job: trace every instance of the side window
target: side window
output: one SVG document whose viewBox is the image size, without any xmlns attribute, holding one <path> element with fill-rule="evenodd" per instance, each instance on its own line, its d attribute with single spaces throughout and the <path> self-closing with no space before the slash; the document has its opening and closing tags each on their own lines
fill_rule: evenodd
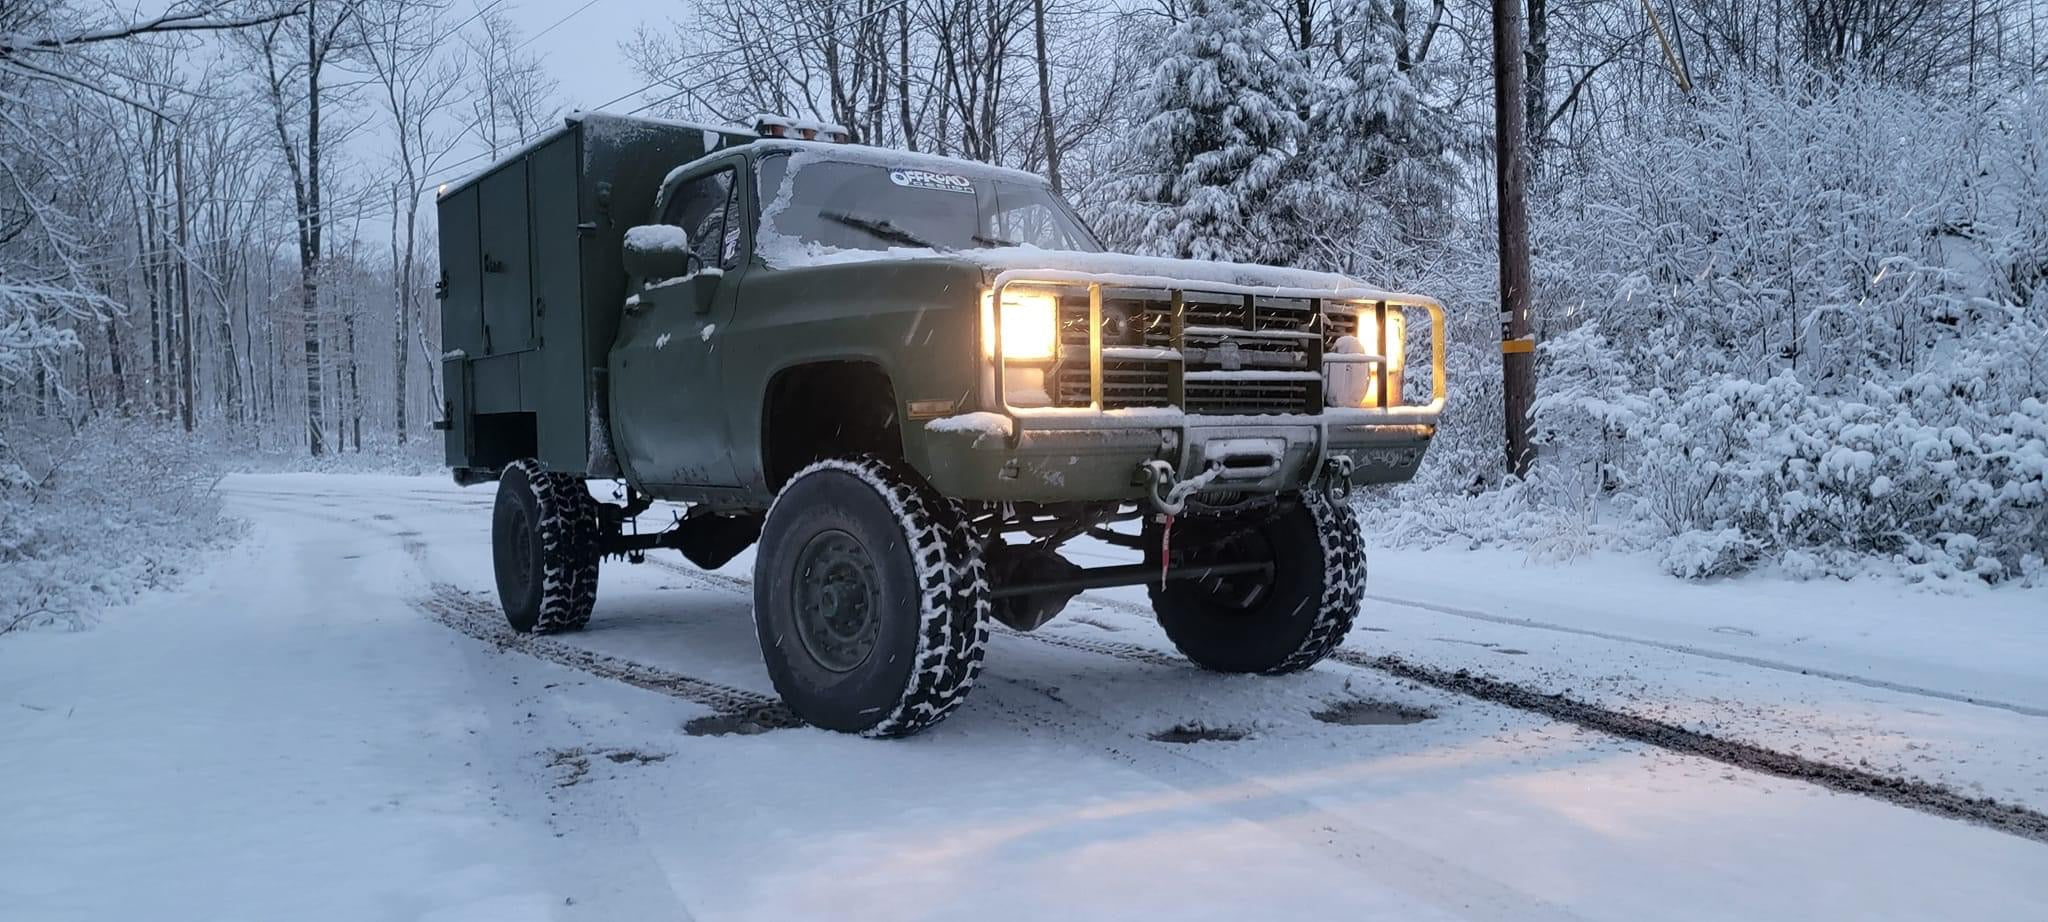
<svg viewBox="0 0 2048 922">
<path fill-rule="evenodd" d="M 730 267 L 737 250 L 737 224 L 727 219 L 735 204 L 734 170 L 730 168 L 686 181 L 675 190 L 663 214 L 663 222 L 680 227 L 689 233 L 692 247 L 706 266 Z"/>
</svg>

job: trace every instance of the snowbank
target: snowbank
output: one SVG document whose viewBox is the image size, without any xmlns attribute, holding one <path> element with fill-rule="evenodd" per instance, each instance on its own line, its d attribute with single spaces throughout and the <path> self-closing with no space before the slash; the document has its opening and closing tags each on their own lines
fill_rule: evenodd
<svg viewBox="0 0 2048 922">
<path fill-rule="evenodd" d="M 70 432 L 47 427 L 14 433 L 19 476 L 0 481 L 0 633 L 46 626 L 77 628 L 89 625 L 100 610 L 149 589 L 174 585 L 184 578 L 204 551 L 224 545 L 240 532 L 240 523 L 224 517 L 215 487 L 221 469 L 210 456 L 173 427 L 136 422 L 101 421 Z"/>
</svg>

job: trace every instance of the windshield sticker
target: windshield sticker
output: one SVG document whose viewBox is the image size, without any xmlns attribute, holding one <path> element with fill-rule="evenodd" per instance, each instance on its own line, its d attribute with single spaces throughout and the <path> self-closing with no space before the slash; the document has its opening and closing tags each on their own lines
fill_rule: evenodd
<svg viewBox="0 0 2048 922">
<path fill-rule="evenodd" d="M 941 191 L 967 193 L 971 194 L 974 190 L 971 180 L 964 176 L 911 169 L 896 169 L 889 173 L 890 180 L 896 185 L 914 188 Z"/>
</svg>

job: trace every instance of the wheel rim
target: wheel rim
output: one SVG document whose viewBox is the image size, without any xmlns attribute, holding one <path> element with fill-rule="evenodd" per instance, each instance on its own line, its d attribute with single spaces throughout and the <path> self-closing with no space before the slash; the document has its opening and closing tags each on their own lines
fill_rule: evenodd
<svg viewBox="0 0 2048 922">
<path fill-rule="evenodd" d="M 534 538 L 531 520 L 524 508 L 515 506 L 509 519 L 512 575 L 514 582 L 523 590 L 532 585 L 535 565 Z"/>
<path fill-rule="evenodd" d="M 812 537 L 797 554 L 792 603 L 799 639 L 812 659 L 827 670 L 841 673 L 851 671 L 866 661 L 876 647 L 881 621 L 880 579 L 872 557 L 856 538 L 843 531 L 829 530 Z"/>
<path fill-rule="evenodd" d="M 1259 609 L 1267 598 L 1277 574 L 1254 572 L 1206 578 L 1197 582 L 1218 605 L 1238 611 L 1249 612 Z M 1199 556 L 1201 564 L 1215 564 L 1229 562 L 1263 562 L 1278 566 L 1276 556 L 1263 530 L 1254 528 L 1231 537 L 1209 548 Z"/>
</svg>

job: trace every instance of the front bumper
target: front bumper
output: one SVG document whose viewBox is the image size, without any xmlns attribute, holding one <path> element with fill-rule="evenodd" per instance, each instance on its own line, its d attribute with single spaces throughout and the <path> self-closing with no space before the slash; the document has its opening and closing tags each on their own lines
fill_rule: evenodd
<svg viewBox="0 0 2048 922">
<path fill-rule="evenodd" d="M 1315 415 L 1228 417 L 1185 415 L 1164 409 L 1098 412 L 1088 416 L 1042 413 L 1013 418 L 984 412 L 984 426 L 930 426 L 926 433 L 927 477 L 942 494 L 961 499 L 996 502 L 1135 501 L 1147 498 L 1149 485 L 1132 474 L 1150 462 L 1165 462 L 1183 478 L 1220 467 L 1203 491 L 1266 494 L 1308 488 L 1339 462 L 1350 469 L 1345 487 L 1397 482 L 1412 478 L 1435 431 L 1433 423 L 1390 422 L 1373 411 L 1334 409 Z"/>
<path fill-rule="evenodd" d="M 1086 291 L 1085 341 L 1074 343 L 1088 363 L 1086 406 L 1018 407 L 1010 405 L 999 329 L 983 332 L 993 357 L 982 382 L 982 412 L 932 421 L 925 431 L 926 475 L 940 491 L 957 498 L 1004 503 L 1159 499 L 1158 487 L 1201 476 L 1201 492 L 1265 495 L 1321 485 L 1346 487 L 1408 480 L 1423 457 L 1446 399 L 1444 311 L 1435 299 L 1358 288 L 1307 289 L 1180 281 L 1168 278 L 1050 270 L 1007 270 L 994 277 L 989 302 L 1000 306 L 1006 285 L 1022 284 Z M 1194 337 L 1253 345 L 1279 340 L 1304 343 L 1302 362 L 1322 373 L 1201 370 L 1203 384 L 1235 379 L 1311 379 L 1307 407 L 1237 416 L 1214 415 L 1194 402 L 1191 363 L 1218 350 L 1192 348 Z M 1389 381 L 1388 313 L 1405 308 L 1422 308 L 1430 315 L 1430 400 L 1420 406 L 1399 403 L 1399 381 Z M 1168 304 L 1169 336 L 1139 347 L 1104 344 L 1104 289 L 1147 292 Z M 1104 360 L 1163 359 L 1174 367 L 1162 406 L 1111 406 L 1105 380 Z M 1325 355 L 1323 334 L 1333 304 L 1375 313 L 1378 337 L 1371 355 Z M 1332 363 L 1363 362 L 1377 378 L 1376 396 L 1365 406 L 1322 406 Z M 1287 302 L 1315 318 L 1308 326 L 1275 333 L 1258 319 L 1265 305 Z M 1201 325 L 1186 320 L 1197 308 L 1189 298 L 1207 298 Z M 1215 314 L 1217 298 L 1243 305 L 1236 313 Z"/>
</svg>

